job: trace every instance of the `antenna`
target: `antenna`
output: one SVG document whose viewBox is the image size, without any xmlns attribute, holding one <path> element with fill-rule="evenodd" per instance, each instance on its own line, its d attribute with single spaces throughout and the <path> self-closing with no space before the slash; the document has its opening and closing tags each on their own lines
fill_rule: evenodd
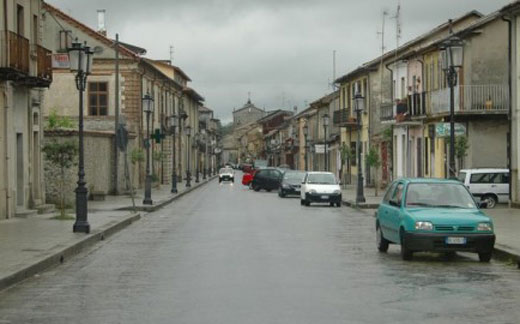
<svg viewBox="0 0 520 324">
<path fill-rule="evenodd" d="M 331 86 L 332 86 L 332 90 L 335 91 L 336 89 L 335 81 L 336 79 L 336 50 L 333 50 L 333 70 Z"/>
<path fill-rule="evenodd" d="M 381 50 L 380 71 L 380 80 L 381 84 L 383 84 L 384 72 L 384 56 L 386 47 L 385 46 L 385 32 L 386 18 L 388 14 L 388 10 L 384 10 L 383 13 L 382 22 L 382 26 L 381 31 L 377 33 L 382 36 L 381 37 Z M 383 91 L 380 91 L 380 104 L 383 104 Z"/>
<path fill-rule="evenodd" d="M 397 88 L 400 83 L 399 74 L 399 70 L 397 67 L 398 50 L 399 48 L 401 36 L 402 29 L 401 22 L 401 0 L 397 0 L 397 9 L 396 14 L 393 18 L 396 20 L 396 38 L 395 59 L 395 77 L 396 83 L 395 81 L 396 87 L 394 88 Z M 397 89 L 393 89 L 395 93 L 395 96 L 397 96 Z M 397 98 L 392 98 L 395 99 Z"/>
<path fill-rule="evenodd" d="M 174 46 L 172 45 L 170 45 L 170 63 L 173 64 L 174 54 Z"/>
</svg>

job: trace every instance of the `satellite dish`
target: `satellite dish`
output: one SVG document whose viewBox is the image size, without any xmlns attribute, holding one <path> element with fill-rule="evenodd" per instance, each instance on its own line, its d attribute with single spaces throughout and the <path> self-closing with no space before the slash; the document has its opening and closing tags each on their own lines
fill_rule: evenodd
<svg viewBox="0 0 520 324">
<path fill-rule="evenodd" d="M 93 50 L 94 53 L 97 54 L 102 54 L 104 50 L 104 48 L 100 46 L 95 46 Z"/>
</svg>

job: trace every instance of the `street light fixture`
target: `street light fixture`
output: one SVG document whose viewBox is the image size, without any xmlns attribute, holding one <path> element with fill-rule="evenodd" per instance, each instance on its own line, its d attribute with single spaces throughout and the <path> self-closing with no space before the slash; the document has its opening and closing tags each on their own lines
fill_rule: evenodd
<svg viewBox="0 0 520 324">
<path fill-rule="evenodd" d="M 84 158 L 84 123 L 83 118 L 84 112 L 83 97 L 86 86 L 87 78 L 91 73 L 93 62 L 93 53 L 88 46 L 81 44 L 77 39 L 72 43 L 72 47 L 68 49 L 70 64 L 70 68 L 71 72 L 76 73 L 75 80 L 76 86 L 79 93 L 79 117 L 78 124 L 79 146 L 78 177 L 77 187 L 75 191 L 76 195 L 76 220 L 73 226 L 73 232 L 90 233 L 90 226 L 88 222 L 88 189 L 86 188 Z"/>
<path fill-rule="evenodd" d="M 453 36 L 441 45 L 441 53 L 442 69 L 445 71 L 447 79 L 447 83 L 450 89 L 450 145 L 449 168 L 449 174 L 450 178 L 456 178 L 455 149 L 455 108 L 454 89 L 457 84 L 457 69 L 463 66 L 463 44 L 460 38 Z"/>
<path fill-rule="evenodd" d="M 328 152 L 327 148 L 328 140 L 327 133 L 327 129 L 329 125 L 329 116 L 326 112 L 322 117 L 323 121 L 324 131 L 324 157 L 325 167 L 325 171 L 329 171 L 328 162 Z"/>
<path fill-rule="evenodd" d="M 308 171 L 308 157 L 307 152 L 309 148 L 308 143 L 308 130 L 309 132 L 308 126 L 306 123 L 303 127 L 304 143 L 304 167 L 305 171 Z"/>
<path fill-rule="evenodd" d="M 147 137 L 145 141 L 146 155 L 146 168 L 145 189 L 145 193 L 143 203 L 145 205 L 152 205 L 153 201 L 151 197 L 152 177 L 150 167 L 150 148 L 151 144 L 150 135 L 150 116 L 154 110 L 154 104 L 153 106 L 154 101 L 153 97 L 148 92 L 142 99 L 143 110 L 146 115 Z"/>
<path fill-rule="evenodd" d="M 176 164 L 176 129 L 178 125 L 178 118 L 176 115 L 172 115 L 169 117 L 170 121 L 170 129 L 172 136 L 172 184 L 171 193 L 178 193 L 177 186 Z"/>
<path fill-rule="evenodd" d="M 361 122 L 361 114 L 365 108 L 365 98 L 360 94 L 362 93 L 357 92 L 354 97 L 357 122 L 357 139 L 356 152 L 358 161 L 358 165 L 357 167 L 358 171 L 356 203 L 364 203 L 366 200 L 364 196 L 364 190 L 363 185 L 364 183 L 362 170 L 361 147 L 361 135 L 362 131 Z"/>
<path fill-rule="evenodd" d="M 187 172 L 186 187 L 191 187 L 191 180 L 190 161 L 190 153 L 191 149 L 190 146 L 191 126 L 189 125 L 185 127 L 185 134 L 187 137 Z"/>
</svg>

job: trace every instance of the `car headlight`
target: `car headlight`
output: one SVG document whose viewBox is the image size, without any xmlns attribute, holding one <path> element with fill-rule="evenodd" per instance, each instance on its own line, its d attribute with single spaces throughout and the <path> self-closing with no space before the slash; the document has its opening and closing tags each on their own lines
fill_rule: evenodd
<svg viewBox="0 0 520 324">
<path fill-rule="evenodd" d="M 316 190 L 312 189 L 308 192 L 311 194 L 316 194 L 317 193 Z"/>
<path fill-rule="evenodd" d="M 433 224 L 430 222 L 426 222 L 420 221 L 415 223 L 415 229 L 418 230 L 433 230 Z"/>
<path fill-rule="evenodd" d="M 287 189 L 291 187 L 287 184 L 282 184 L 282 187 Z"/>
<path fill-rule="evenodd" d="M 479 223 L 477 229 L 477 231 L 492 231 L 493 229 L 492 225 L 489 223 Z"/>
</svg>

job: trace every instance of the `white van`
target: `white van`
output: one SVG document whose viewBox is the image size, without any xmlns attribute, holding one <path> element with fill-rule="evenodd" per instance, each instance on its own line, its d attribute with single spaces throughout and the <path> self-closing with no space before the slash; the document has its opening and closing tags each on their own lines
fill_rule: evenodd
<svg viewBox="0 0 520 324">
<path fill-rule="evenodd" d="M 472 195 L 485 201 L 488 203 L 488 208 L 494 208 L 497 203 L 507 203 L 509 196 L 509 169 L 490 169 L 468 169 L 460 170 L 458 179 L 468 188 Z"/>
</svg>

